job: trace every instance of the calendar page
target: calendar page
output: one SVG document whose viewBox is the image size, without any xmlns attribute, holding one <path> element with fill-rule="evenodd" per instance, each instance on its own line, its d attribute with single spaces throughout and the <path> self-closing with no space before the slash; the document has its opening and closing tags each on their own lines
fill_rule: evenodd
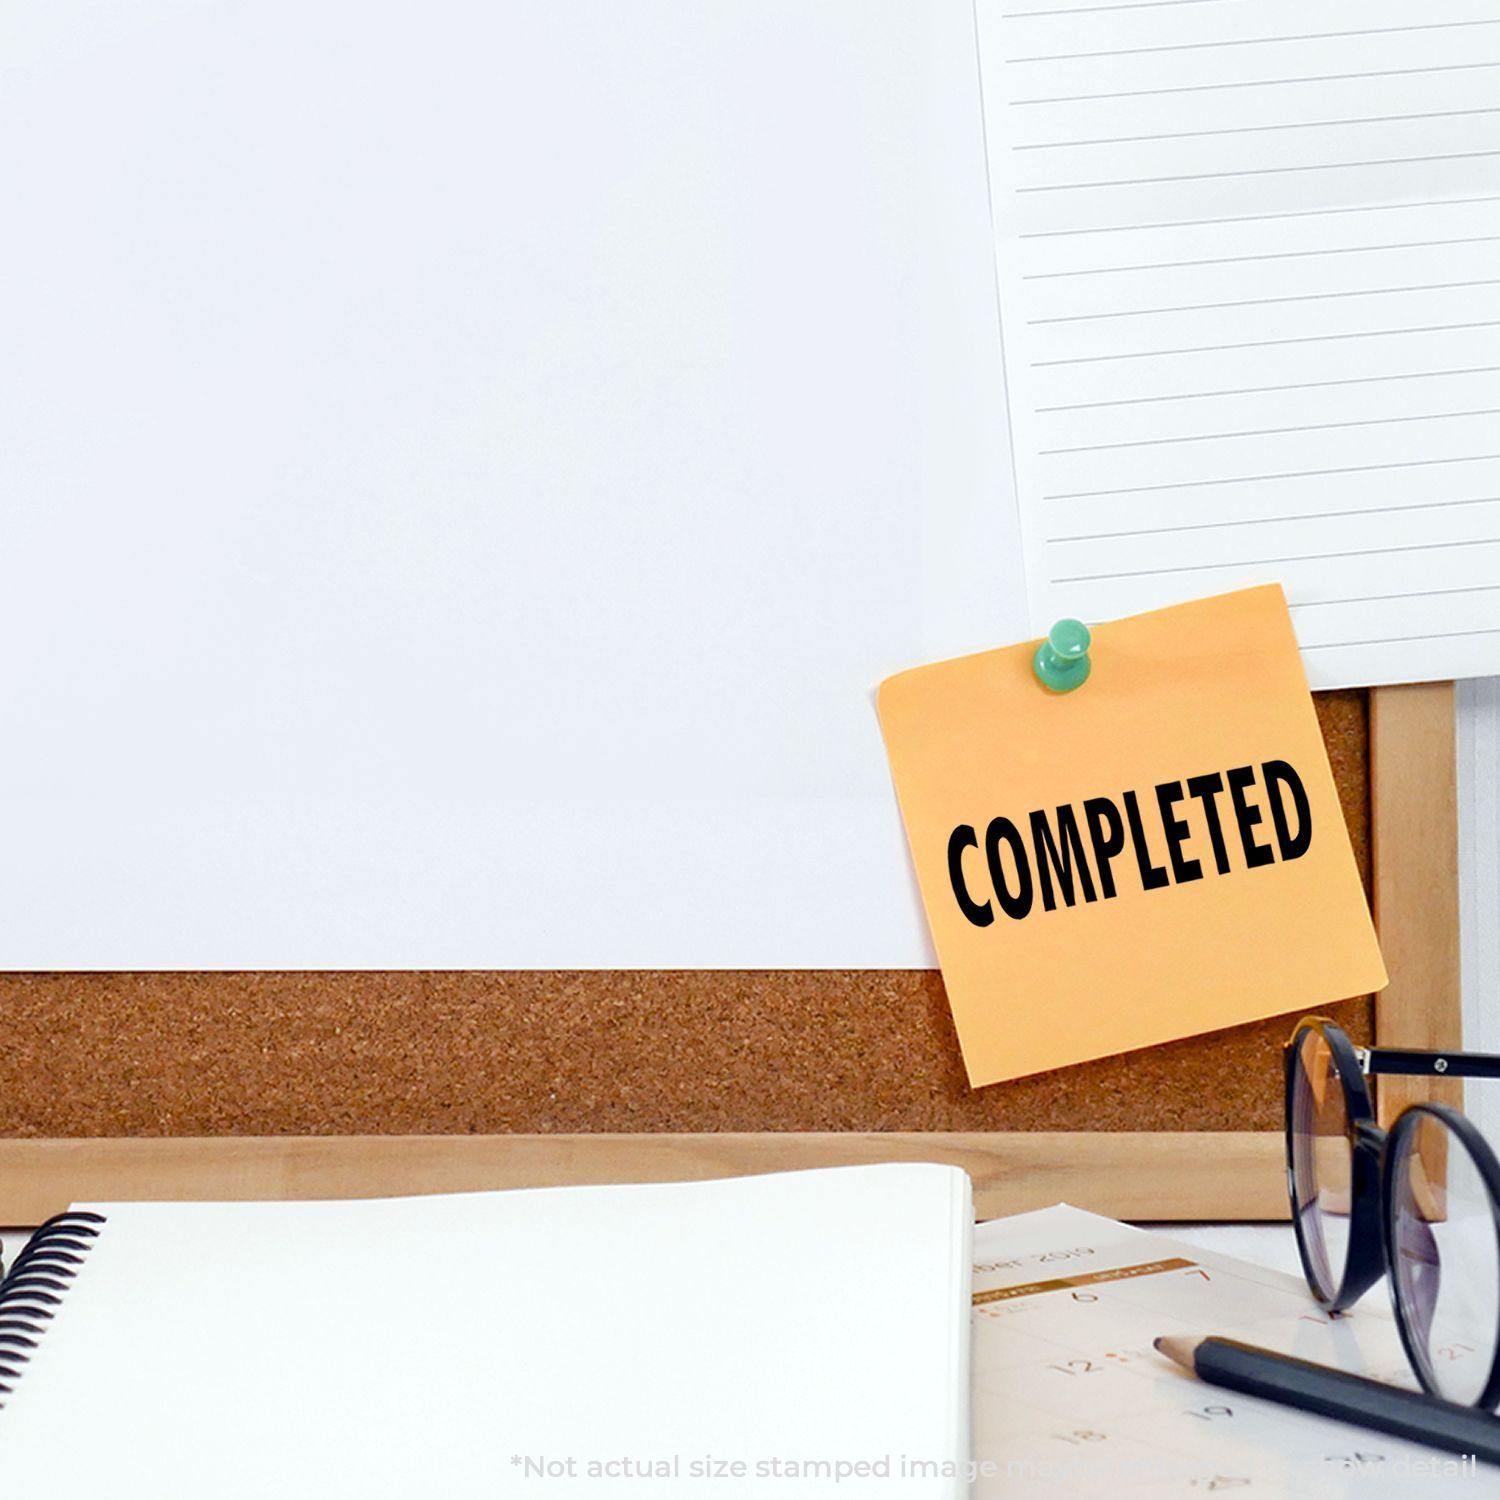
<svg viewBox="0 0 1500 1500">
<path fill-rule="evenodd" d="M 1370 1497 L 1488 1493 L 1497 1484 L 1495 1471 L 1461 1458 L 1231 1392 L 1202 1382 L 1153 1350 L 1153 1339 L 1165 1334 L 1225 1336 L 1409 1387 L 1415 1386 L 1383 1288 L 1375 1287 L 1351 1313 L 1332 1318 L 1320 1309 L 1301 1280 L 1062 1205 L 977 1226 L 974 1239 L 973 1350 L 974 1493 L 980 1497 L 1115 1495 L 1150 1497 L 1226 1492 L 1268 1496 Z M 1450 1356 L 1461 1359 L 1474 1353 L 1457 1346 Z"/>
</svg>

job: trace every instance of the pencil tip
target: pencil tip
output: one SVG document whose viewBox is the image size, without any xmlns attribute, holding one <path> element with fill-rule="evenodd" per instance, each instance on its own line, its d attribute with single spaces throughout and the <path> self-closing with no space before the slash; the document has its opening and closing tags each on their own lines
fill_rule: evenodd
<svg viewBox="0 0 1500 1500">
<path fill-rule="evenodd" d="M 1153 1345 L 1156 1350 L 1184 1368 L 1193 1369 L 1195 1351 L 1202 1340 L 1196 1337 L 1178 1336 L 1160 1336 L 1153 1341 Z"/>
</svg>

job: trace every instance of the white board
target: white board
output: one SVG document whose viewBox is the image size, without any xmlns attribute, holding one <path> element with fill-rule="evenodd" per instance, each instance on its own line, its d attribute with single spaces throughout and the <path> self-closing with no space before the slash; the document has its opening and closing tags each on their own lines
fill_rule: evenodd
<svg viewBox="0 0 1500 1500">
<path fill-rule="evenodd" d="M 0 842 L 0 968 L 909 966 L 931 963 L 867 692 L 893 669 L 1022 635 L 973 18 L 968 0 L 571 0 L 558 4 L 326 0 L 257 4 L 12 0 L 0 21 Z"/>
</svg>

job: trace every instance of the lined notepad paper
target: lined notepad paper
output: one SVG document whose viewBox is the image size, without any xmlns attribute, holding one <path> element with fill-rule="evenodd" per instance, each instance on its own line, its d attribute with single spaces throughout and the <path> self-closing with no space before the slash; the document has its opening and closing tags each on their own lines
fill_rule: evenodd
<svg viewBox="0 0 1500 1500">
<path fill-rule="evenodd" d="M 1103 619 L 1257 582 L 1284 582 L 1313 687 L 1440 678 L 1500 671 L 1500 16 L 1491 0 L 1366 0 L 1156 0 L 1082 5 L 1060 0 L 980 0 L 982 63 L 1013 442 L 1034 628 L 1063 616 Z"/>
</svg>

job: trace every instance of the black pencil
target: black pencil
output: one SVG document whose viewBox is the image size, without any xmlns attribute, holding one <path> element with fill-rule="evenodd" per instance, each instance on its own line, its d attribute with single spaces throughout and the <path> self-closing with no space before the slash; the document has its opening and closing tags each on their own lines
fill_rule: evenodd
<svg viewBox="0 0 1500 1500">
<path fill-rule="evenodd" d="M 1207 1382 L 1329 1418 L 1387 1433 L 1420 1444 L 1500 1465 L 1500 1422 L 1492 1413 L 1378 1382 L 1228 1339 L 1166 1336 L 1155 1339 L 1155 1349 Z"/>
</svg>

